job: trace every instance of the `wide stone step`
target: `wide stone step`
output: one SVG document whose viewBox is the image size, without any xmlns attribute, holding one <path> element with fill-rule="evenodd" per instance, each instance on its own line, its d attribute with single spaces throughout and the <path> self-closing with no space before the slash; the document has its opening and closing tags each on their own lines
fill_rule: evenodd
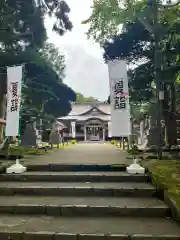
<svg viewBox="0 0 180 240">
<path fill-rule="evenodd" d="M 125 171 L 127 166 L 127 164 L 40 164 L 42 165 L 34 164 L 28 164 L 26 166 L 29 172 L 30 171 L 68 171 Z M 67 160 L 63 161 L 66 162 L 66 161 Z"/>
<path fill-rule="evenodd" d="M 82 183 L 78 182 L 74 182 L 70 183 L 66 182 L 4 182 L 4 181 L 0 183 L 0 195 L 9 195 L 11 196 L 17 194 L 33 195 L 50 196 L 108 196 L 118 196 L 149 197 L 155 195 L 156 189 L 151 185 L 147 183 L 136 183 L 132 182 L 126 183 L 96 183 L 86 182 Z"/>
<path fill-rule="evenodd" d="M 166 216 L 170 215 L 170 211 L 168 207 L 161 201 L 154 198 L 131 198 L 105 197 L 106 198 L 98 197 L 61 197 L 21 196 L 13 196 L 10 198 L 6 196 L 1 196 L 0 201 L 0 213 L 23 214 L 44 214 L 52 216 L 116 216 L 151 217 L 159 217 Z"/>
<path fill-rule="evenodd" d="M 22 174 L 1 174 L 0 177 L 0 181 L 38 181 L 57 182 L 55 181 L 71 182 L 75 181 L 76 182 L 147 182 L 148 180 L 148 176 L 146 175 L 131 175 L 125 172 L 33 172 L 29 171 L 31 172 L 26 172 Z"/>
<path fill-rule="evenodd" d="M 0 239 L 2 240 L 6 239 L 25 240 L 91 240 L 99 239 L 102 240 L 106 239 L 111 240 L 158 240 L 158 239 L 165 240 L 180 240 L 180 228 L 175 223 L 170 220 L 166 218 L 131 218 L 127 217 L 123 218 L 97 218 L 77 217 L 71 218 L 67 217 L 37 216 L 15 215 L 0 215 Z"/>
</svg>

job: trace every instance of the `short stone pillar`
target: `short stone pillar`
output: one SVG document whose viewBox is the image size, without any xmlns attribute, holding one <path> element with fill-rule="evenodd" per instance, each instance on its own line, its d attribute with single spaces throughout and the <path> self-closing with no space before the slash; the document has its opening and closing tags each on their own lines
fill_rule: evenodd
<svg viewBox="0 0 180 240">
<path fill-rule="evenodd" d="M 84 141 L 87 141 L 87 130 L 85 125 L 84 128 Z"/>
<path fill-rule="evenodd" d="M 72 138 L 76 138 L 76 123 L 75 122 L 71 122 L 71 126 L 72 134 Z"/>
<path fill-rule="evenodd" d="M 105 128 L 103 128 L 103 141 L 105 141 Z"/>
<path fill-rule="evenodd" d="M 112 134 L 111 127 L 112 123 L 110 122 L 108 122 L 108 138 L 112 138 Z"/>
</svg>

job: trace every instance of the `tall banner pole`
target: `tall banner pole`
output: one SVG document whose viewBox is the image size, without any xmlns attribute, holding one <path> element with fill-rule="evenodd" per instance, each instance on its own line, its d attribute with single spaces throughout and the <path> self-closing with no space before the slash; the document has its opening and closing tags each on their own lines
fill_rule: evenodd
<svg viewBox="0 0 180 240">
<path fill-rule="evenodd" d="M 7 67 L 7 109 L 6 124 L 5 135 L 8 137 L 15 137 L 19 136 L 20 132 L 19 126 L 20 120 L 21 98 L 22 78 L 23 73 L 22 69 L 22 65 L 19 66 Z M 26 171 L 26 167 L 22 166 L 19 162 L 19 159 L 16 159 L 16 164 L 14 164 L 10 167 L 6 169 L 7 174 L 8 173 L 21 173 L 25 171 Z"/>
<path fill-rule="evenodd" d="M 21 131 L 22 119 L 23 107 L 22 102 L 22 98 L 21 96 L 20 102 L 19 117 L 19 125 L 18 134 L 19 146 L 20 144 Z M 22 72 L 21 87 L 21 94 L 22 96 L 22 92 L 24 77 L 24 65 L 22 65 Z"/>
<path fill-rule="evenodd" d="M 126 61 L 121 59 L 115 59 L 114 61 L 110 61 L 108 64 L 109 76 L 110 86 L 111 108 L 112 135 L 114 137 L 120 137 L 123 139 L 124 137 L 128 138 L 131 134 L 131 121 L 130 114 L 129 93 L 127 71 Z M 137 159 L 134 158 L 133 164 L 132 164 L 126 168 L 127 172 L 131 174 L 144 174 L 146 170 L 137 163 Z M 123 140 L 123 144 L 124 146 L 124 142 Z"/>
<path fill-rule="evenodd" d="M 123 138 L 125 137 L 129 137 L 131 133 L 130 111 L 129 96 L 129 90 L 128 83 L 127 70 L 126 61 L 121 59 L 116 59 L 108 62 L 109 79 L 110 87 L 111 109 L 111 131 L 112 137 L 119 137 Z"/>
</svg>

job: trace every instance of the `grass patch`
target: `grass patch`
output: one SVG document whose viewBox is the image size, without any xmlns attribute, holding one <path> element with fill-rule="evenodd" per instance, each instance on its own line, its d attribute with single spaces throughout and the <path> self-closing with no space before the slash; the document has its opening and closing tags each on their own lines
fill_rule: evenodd
<svg viewBox="0 0 180 240">
<path fill-rule="evenodd" d="M 9 152 L 10 155 L 18 155 L 16 154 L 21 155 L 43 155 L 49 152 L 51 152 L 55 149 L 54 148 L 58 149 L 66 147 L 67 146 L 65 143 L 64 147 L 61 143 L 59 146 L 59 148 L 57 148 L 57 145 L 55 145 L 54 144 L 53 149 L 49 148 L 39 148 L 35 147 L 31 148 L 20 146 L 14 146 L 12 147 L 11 145 Z"/>
<path fill-rule="evenodd" d="M 57 148 L 57 145 L 53 146 L 54 147 L 53 149 L 49 148 L 39 148 L 35 147 L 31 148 L 20 146 L 11 145 L 8 151 L 9 160 L 14 160 L 18 157 L 22 158 L 26 157 L 27 158 L 33 156 L 38 156 L 43 155 L 47 153 L 52 152 L 54 149 L 55 148 L 58 149 L 63 148 L 68 146 L 70 144 L 64 144 L 64 147 L 61 143 L 59 146 L 59 148 Z M 3 150 L 1 151 L 0 152 L 0 160 L 6 160 L 7 150 Z"/>
<path fill-rule="evenodd" d="M 180 208 L 180 161 L 174 160 L 148 160 L 150 161 L 145 160 L 147 161 L 142 161 L 142 165 L 148 169 L 152 177 L 152 183 L 158 188 L 162 188 L 166 191 L 167 195 L 175 201 L 178 208 Z"/>
<path fill-rule="evenodd" d="M 42 155 L 53 150 L 48 149 L 31 148 L 30 148 L 19 146 L 12 146 L 14 147 L 10 147 L 9 151 L 9 155 L 17 155 L 21 156 L 30 155 Z"/>
</svg>

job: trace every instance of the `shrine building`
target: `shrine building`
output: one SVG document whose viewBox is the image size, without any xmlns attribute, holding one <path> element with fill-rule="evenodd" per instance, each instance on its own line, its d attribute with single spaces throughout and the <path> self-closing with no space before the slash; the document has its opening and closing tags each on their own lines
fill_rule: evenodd
<svg viewBox="0 0 180 240">
<path fill-rule="evenodd" d="M 69 138 L 73 139 L 74 137 L 76 140 L 83 141 L 103 141 L 107 140 L 110 136 L 110 127 L 111 117 L 110 108 L 110 104 L 102 102 L 98 102 L 96 103 L 73 103 L 72 105 L 72 109 L 68 116 L 58 118 L 57 121 L 64 126 L 64 137 L 68 139 Z"/>
</svg>

